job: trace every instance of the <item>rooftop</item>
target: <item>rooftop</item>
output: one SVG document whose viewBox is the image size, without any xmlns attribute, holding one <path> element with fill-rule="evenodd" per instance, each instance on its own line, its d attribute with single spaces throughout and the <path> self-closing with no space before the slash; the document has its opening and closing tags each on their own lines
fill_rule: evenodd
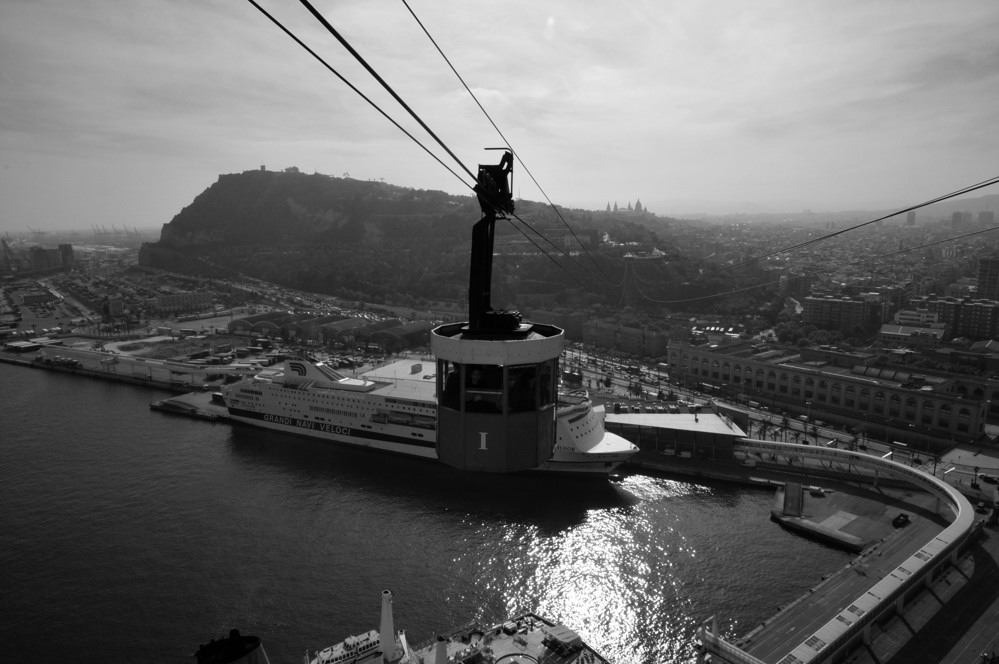
<svg viewBox="0 0 999 664">
<path fill-rule="evenodd" d="M 607 422 L 611 423 L 706 433 L 740 436 L 744 438 L 747 434 L 726 417 L 708 411 L 696 414 L 690 413 L 664 414 L 616 414 L 608 413 L 606 417 Z"/>
</svg>

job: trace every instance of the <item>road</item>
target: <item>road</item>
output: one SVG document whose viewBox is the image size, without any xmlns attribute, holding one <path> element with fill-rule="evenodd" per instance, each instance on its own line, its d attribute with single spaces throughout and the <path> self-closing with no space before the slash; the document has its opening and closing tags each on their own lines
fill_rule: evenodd
<svg viewBox="0 0 999 664">
<path fill-rule="evenodd" d="M 702 403 L 710 399 L 726 408 L 746 413 L 750 421 L 747 433 L 750 437 L 785 442 L 831 445 L 888 458 L 907 465 L 920 468 L 959 489 L 974 501 L 996 502 L 997 485 L 984 482 L 976 475 L 981 472 L 999 475 L 999 450 L 959 445 L 941 456 L 933 457 L 898 442 L 886 442 L 858 436 L 825 424 L 806 423 L 789 415 L 771 412 L 764 407 L 753 408 L 669 383 L 669 375 L 653 369 L 644 373 L 658 378 L 656 382 L 642 381 L 642 377 L 626 374 L 627 362 L 602 358 L 572 348 L 566 352 L 565 366 L 581 368 L 585 385 L 592 393 L 597 402 L 655 401 L 659 391 L 671 392 L 688 401 Z M 637 400 L 627 389 L 641 380 L 642 398 Z M 601 380 L 607 376 L 611 376 L 611 387 L 604 387 Z"/>
<path fill-rule="evenodd" d="M 764 661 L 771 662 L 778 661 L 868 590 L 872 586 L 887 575 L 945 527 L 941 520 L 924 517 L 913 519 L 912 523 L 866 553 L 849 566 L 831 576 L 817 587 L 802 601 L 783 611 L 770 621 L 766 628 L 752 638 L 751 643 L 743 645 L 744 650 Z"/>
</svg>

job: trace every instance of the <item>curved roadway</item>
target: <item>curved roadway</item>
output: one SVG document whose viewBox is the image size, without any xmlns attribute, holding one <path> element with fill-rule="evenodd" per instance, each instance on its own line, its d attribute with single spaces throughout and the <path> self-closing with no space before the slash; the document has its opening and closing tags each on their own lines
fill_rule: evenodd
<svg viewBox="0 0 999 664">
<path fill-rule="evenodd" d="M 944 482 L 917 469 L 889 460 L 840 449 L 742 439 L 734 448 L 736 452 L 777 455 L 796 458 L 806 465 L 806 461 L 840 462 L 883 476 L 904 479 L 940 498 L 953 515 L 953 521 L 941 532 L 891 570 L 883 570 L 883 577 L 830 619 L 797 625 L 797 631 L 804 635 L 801 642 L 783 657 L 774 651 L 757 652 L 769 661 L 778 661 L 782 664 L 801 664 L 826 661 L 858 642 L 869 625 L 886 612 L 892 610 L 895 603 L 918 583 L 924 582 L 926 574 L 949 557 L 953 560 L 960 546 L 970 535 L 974 527 L 975 515 L 971 503 L 958 491 Z M 706 625 L 699 632 L 701 642 L 725 661 L 754 664 L 764 661 L 726 642 Z"/>
</svg>

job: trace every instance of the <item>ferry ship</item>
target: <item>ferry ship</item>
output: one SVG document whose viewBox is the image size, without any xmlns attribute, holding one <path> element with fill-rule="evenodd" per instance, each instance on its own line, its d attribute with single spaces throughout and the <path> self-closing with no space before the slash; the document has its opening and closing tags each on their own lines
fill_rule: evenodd
<svg viewBox="0 0 999 664">
<path fill-rule="evenodd" d="M 558 392 L 559 362 L 563 350 L 564 332 L 556 326 L 524 321 L 518 312 L 492 310 L 490 302 L 494 228 L 496 221 L 513 213 L 512 184 L 513 153 L 506 151 L 498 165 L 480 165 L 475 189 L 483 216 L 472 228 L 468 322 L 441 325 L 431 332 L 432 364 L 425 367 L 422 362 L 399 363 L 358 377 L 349 377 L 321 362 L 298 359 L 286 360 L 279 371 L 265 371 L 221 390 L 231 419 L 258 426 L 429 459 L 463 470 L 504 473 L 532 470 L 607 475 L 639 450 L 630 442 L 604 430 L 604 408 L 595 408 L 585 391 Z"/>
<path fill-rule="evenodd" d="M 356 377 L 349 377 L 322 362 L 291 358 L 278 367 L 264 370 L 248 379 L 222 386 L 221 393 L 231 419 L 251 425 L 385 451 L 437 460 L 437 368 L 419 360 L 397 360 Z M 554 413 L 555 438 L 551 454 L 531 470 L 577 474 L 608 475 L 639 449 L 618 435 L 604 431 L 604 406 L 594 406 L 585 390 L 558 393 L 549 407 Z M 465 397 L 467 408 L 495 411 L 484 415 L 502 416 L 504 392 L 485 383 L 475 392 L 470 387 Z M 514 410 L 529 397 L 507 392 L 507 409 Z M 514 381 L 524 370 L 513 366 L 505 371 Z M 473 439 L 476 448 L 482 447 L 481 436 Z"/>
</svg>

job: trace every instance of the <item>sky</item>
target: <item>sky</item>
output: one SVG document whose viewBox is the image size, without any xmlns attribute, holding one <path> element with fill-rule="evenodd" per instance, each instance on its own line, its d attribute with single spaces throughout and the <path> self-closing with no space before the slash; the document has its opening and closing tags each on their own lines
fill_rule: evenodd
<svg viewBox="0 0 999 664">
<path fill-rule="evenodd" d="M 410 6 L 516 152 L 515 195 L 574 208 L 598 209 L 638 202 L 657 214 L 899 209 L 999 175 L 999 3 L 994 0 L 839 0 L 832 2 L 717 0 L 407 0 Z M 260 4 L 451 167 L 450 173 L 245 0 L 4 0 L 0 4 L 0 231 L 90 229 L 93 225 L 159 228 L 224 173 L 286 168 L 470 195 L 471 177 L 426 134 L 298 1 L 259 0 Z M 400 0 L 313 0 L 313 4 L 470 170 L 499 158 L 487 149 L 505 143 Z"/>
</svg>

